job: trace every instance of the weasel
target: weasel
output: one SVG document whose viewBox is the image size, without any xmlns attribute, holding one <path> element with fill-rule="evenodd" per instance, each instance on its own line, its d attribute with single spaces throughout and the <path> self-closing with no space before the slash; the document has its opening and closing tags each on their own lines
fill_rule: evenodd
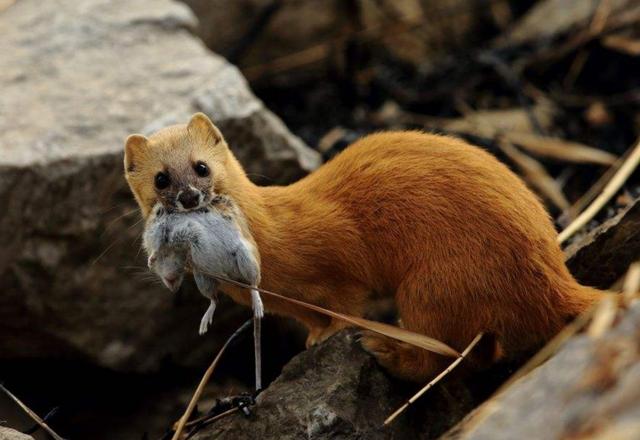
<svg viewBox="0 0 640 440">
<path fill-rule="evenodd" d="M 315 172 L 290 185 L 259 187 L 252 183 L 231 151 L 220 131 L 204 114 L 198 113 L 187 124 L 167 127 L 149 137 L 130 135 L 125 144 L 125 176 L 145 218 L 157 203 L 176 210 L 198 209 L 221 195 L 238 207 L 243 236 L 255 247 L 260 265 L 261 287 L 346 314 L 362 316 L 372 295 L 393 295 L 403 327 L 438 339 L 461 351 L 480 331 L 492 337 L 496 355 L 509 357 L 544 343 L 570 320 L 600 298 L 600 291 L 579 285 L 566 268 L 552 222 L 539 200 L 512 171 L 490 154 L 459 139 L 414 131 L 378 133 L 361 138 Z M 447 365 L 447 358 L 367 332 L 361 339 L 362 346 L 376 357 L 379 363 L 397 377 L 417 381 L 429 379 Z M 266 310 L 295 318 L 308 328 L 308 346 L 323 340 L 348 324 L 272 297 L 264 297 Z M 223 290 L 239 303 L 250 303 L 242 289 L 224 284 Z"/>
</svg>

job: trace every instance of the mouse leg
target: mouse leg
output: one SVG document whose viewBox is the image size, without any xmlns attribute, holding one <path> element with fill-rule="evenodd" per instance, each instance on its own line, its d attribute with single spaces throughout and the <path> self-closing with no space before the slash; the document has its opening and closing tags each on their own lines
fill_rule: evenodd
<svg viewBox="0 0 640 440">
<path fill-rule="evenodd" d="M 205 334 L 212 323 L 216 307 L 216 297 L 218 282 L 214 279 L 198 272 L 194 272 L 194 278 L 199 291 L 204 296 L 210 299 L 210 304 L 201 320 L 199 328 L 199 334 L 201 335 Z"/>
<path fill-rule="evenodd" d="M 264 307 L 259 291 L 255 289 L 251 289 L 252 305 L 254 316 L 254 318 L 261 319 L 264 315 Z"/>
<path fill-rule="evenodd" d="M 210 304 L 202 318 L 200 323 L 199 330 L 199 335 L 203 335 L 207 332 L 209 327 L 212 323 L 216 307 L 216 301 L 212 298 L 210 300 Z"/>
</svg>

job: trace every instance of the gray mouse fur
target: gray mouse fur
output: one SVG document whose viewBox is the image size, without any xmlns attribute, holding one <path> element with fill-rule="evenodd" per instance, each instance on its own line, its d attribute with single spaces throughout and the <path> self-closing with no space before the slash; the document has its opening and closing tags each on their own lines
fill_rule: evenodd
<svg viewBox="0 0 640 440">
<path fill-rule="evenodd" d="M 143 236 L 143 244 L 149 256 L 149 266 L 163 281 L 168 288 L 175 292 L 179 288 L 184 276 L 185 266 L 190 263 L 197 287 L 204 296 L 210 299 L 210 305 L 200 324 L 200 334 L 205 333 L 211 323 L 215 309 L 218 281 L 206 274 L 217 275 L 257 287 L 260 276 L 259 267 L 252 244 L 243 237 L 237 224 L 233 218 L 213 208 L 184 213 L 180 212 L 169 212 L 161 206 L 156 206 L 148 220 Z M 255 316 L 259 318 L 263 316 L 263 306 L 258 291 L 252 288 L 252 300 Z"/>
</svg>

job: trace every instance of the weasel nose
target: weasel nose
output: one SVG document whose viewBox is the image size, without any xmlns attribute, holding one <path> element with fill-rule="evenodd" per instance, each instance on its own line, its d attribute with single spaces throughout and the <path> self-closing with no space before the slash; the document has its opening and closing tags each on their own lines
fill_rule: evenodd
<svg viewBox="0 0 640 440">
<path fill-rule="evenodd" d="M 196 191 L 188 190 L 187 191 L 183 191 L 178 195 L 178 200 L 186 210 L 194 208 L 199 205 L 199 195 Z"/>
</svg>

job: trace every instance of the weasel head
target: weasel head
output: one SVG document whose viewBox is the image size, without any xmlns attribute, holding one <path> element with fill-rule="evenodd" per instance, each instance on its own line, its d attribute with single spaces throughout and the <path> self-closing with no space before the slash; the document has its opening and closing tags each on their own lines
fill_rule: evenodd
<svg viewBox="0 0 640 440">
<path fill-rule="evenodd" d="M 197 112 L 187 124 L 173 126 L 162 129 L 148 138 L 138 134 L 131 135 L 126 139 L 124 163 L 126 179 L 141 209 L 143 216 L 147 218 L 154 206 L 159 202 L 166 210 L 183 212 L 201 209 L 209 204 L 225 178 L 227 163 L 232 156 L 227 144 L 219 130 L 206 115 Z"/>
</svg>

